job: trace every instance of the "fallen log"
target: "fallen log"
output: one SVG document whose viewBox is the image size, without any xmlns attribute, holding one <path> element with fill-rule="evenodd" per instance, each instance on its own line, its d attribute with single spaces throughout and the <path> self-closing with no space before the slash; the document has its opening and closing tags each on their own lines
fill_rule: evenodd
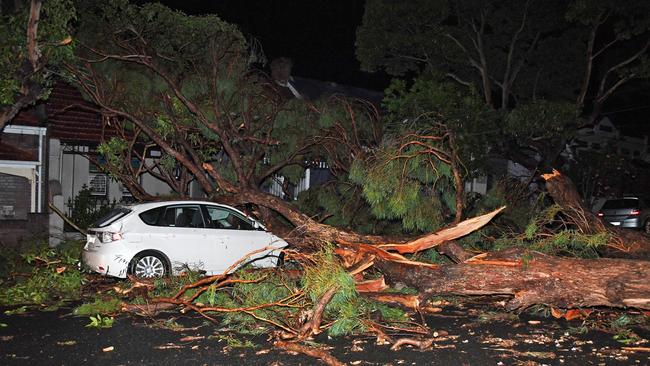
<svg viewBox="0 0 650 366">
<path fill-rule="evenodd" d="M 471 260 L 458 264 L 442 266 L 420 265 L 415 262 L 395 261 L 379 256 L 375 256 L 374 265 L 391 281 L 400 282 L 418 289 L 422 300 L 441 294 L 470 295 L 511 295 L 514 297 L 506 304 L 507 310 L 524 309 L 538 303 L 560 308 L 571 308 L 601 306 L 616 307 L 632 307 L 642 309 L 650 309 L 650 263 L 642 260 L 614 259 L 580 259 L 555 257 L 537 253 L 529 253 L 519 249 L 510 249 L 505 251 L 489 254 L 479 259 Z"/>
<path fill-rule="evenodd" d="M 568 176 L 562 175 L 558 170 L 553 170 L 553 173 L 541 175 L 546 182 L 546 188 L 556 204 L 560 206 L 562 211 L 581 232 L 588 234 L 607 233 L 609 237 L 608 247 L 603 254 L 610 256 L 623 256 L 631 258 L 650 258 L 650 237 L 640 232 L 628 229 L 623 229 L 609 224 L 603 221 L 594 214 L 583 204 L 575 186 Z"/>
<path fill-rule="evenodd" d="M 312 357 L 322 360 L 326 364 L 330 366 L 345 366 L 345 364 L 341 362 L 333 356 L 326 350 L 301 344 L 294 342 L 290 342 L 279 340 L 277 340 L 273 343 L 276 347 L 284 349 L 290 352 L 301 353 L 306 355 Z"/>
<path fill-rule="evenodd" d="M 479 229 L 491 221 L 497 215 L 507 207 L 503 206 L 493 211 L 483 215 L 468 219 L 447 228 L 444 228 L 434 233 L 429 234 L 420 238 L 401 244 L 381 244 L 376 246 L 387 251 L 396 251 L 401 254 L 414 253 L 428 249 L 441 244 L 445 242 L 459 238 Z"/>
</svg>

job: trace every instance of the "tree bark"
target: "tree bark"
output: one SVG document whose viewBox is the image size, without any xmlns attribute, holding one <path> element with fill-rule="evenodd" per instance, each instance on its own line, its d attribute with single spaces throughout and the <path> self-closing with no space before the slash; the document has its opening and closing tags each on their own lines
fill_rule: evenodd
<svg viewBox="0 0 650 366">
<path fill-rule="evenodd" d="M 443 266 L 421 265 L 415 262 L 394 261 L 379 257 L 375 257 L 375 265 L 387 278 L 404 283 L 419 290 L 423 300 L 434 295 L 445 294 L 468 295 L 512 295 L 513 297 L 506 305 L 508 310 L 523 309 L 536 304 L 542 304 L 563 308 L 603 306 L 616 307 L 633 307 L 643 309 L 650 309 L 650 262 L 639 260 L 613 259 L 582 259 L 554 257 L 538 253 L 527 253 L 520 249 L 511 249 L 488 255 L 479 260 L 471 260 L 459 264 Z"/>
<path fill-rule="evenodd" d="M 604 252 L 607 256 L 623 256 L 631 258 L 639 258 L 650 259 L 650 237 L 641 232 L 615 227 L 603 221 L 585 207 L 580 197 L 574 184 L 567 176 L 563 175 L 558 170 L 553 170 L 553 172 L 542 176 L 545 180 L 547 189 L 550 195 L 557 204 L 561 207 L 563 212 L 582 233 L 589 234 L 607 233 L 609 237 L 608 245 Z"/>
</svg>

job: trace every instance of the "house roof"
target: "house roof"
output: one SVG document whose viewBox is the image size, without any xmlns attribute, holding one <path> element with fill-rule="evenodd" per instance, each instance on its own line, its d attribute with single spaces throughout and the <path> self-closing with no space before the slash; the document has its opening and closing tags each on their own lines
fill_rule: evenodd
<svg viewBox="0 0 650 366">
<path fill-rule="evenodd" d="M 99 109 L 94 104 L 85 100 L 79 90 L 73 86 L 59 81 L 53 87 L 49 97 L 46 101 L 36 107 L 22 111 L 11 121 L 10 126 L 48 127 L 50 137 L 59 139 L 63 142 L 82 145 L 90 144 L 94 145 L 118 135 L 118 131 L 104 120 L 99 112 L 93 111 Z"/>
<path fill-rule="evenodd" d="M 300 94 L 306 97 L 307 99 L 312 100 L 333 95 L 341 95 L 354 98 L 358 98 L 370 101 L 377 105 L 379 105 L 383 97 L 383 93 L 377 91 L 349 86 L 336 83 L 317 80 L 293 76 L 290 82 Z"/>
<path fill-rule="evenodd" d="M 115 136 L 119 135 L 116 129 L 105 121 L 100 114 L 92 109 L 98 109 L 95 105 L 85 100 L 79 90 L 69 84 L 58 82 L 54 87 L 46 103 L 46 109 L 48 117 L 48 125 L 50 129 L 50 136 L 59 139 L 63 142 L 81 144 L 96 144 Z"/>
<path fill-rule="evenodd" d="M 4 143 L 0 140 L 0 160 L 21 161 L 39 161 L 35 153 L 19 148 L 15 146 Z"/>
<path fill-rule="evenodd" d="M 24 110 L 18 113 L 14 119 L 8 125 L 19 126 L 43 127 L 43 118 L 38 116 L 32 108 L 28 110 Z"/>
</svg>

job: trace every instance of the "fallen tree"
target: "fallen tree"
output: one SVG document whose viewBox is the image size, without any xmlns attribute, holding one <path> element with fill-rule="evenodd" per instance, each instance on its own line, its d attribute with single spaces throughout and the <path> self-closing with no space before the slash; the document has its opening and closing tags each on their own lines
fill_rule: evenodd
<svg viewBox="0 0 650 366">
<path fill-rule="evenodd" d="M 255 277 L 240 277 L 225 272 L 221 275 L 206 277 L 180 288 L 174 296 L 150 299 L 149 305 L 123 306 L 124 310 L 149 314 L 172 305 L 179 306 L 185 311 L 194 311 L 209 320 L 219 322 L 216 316 L 240 313 L 278 330 L 273 332 L 274 344 L 281 348 L 318 358 L 331 365 L 340 365 L 326 350 L 303 344 L 310 338 L 335 326 L 339 320 L 329 305 L 341 306 L 341 301 L 359 301 L 358 295 L 370 300 L 422 313 L 436 310 L 428 306 L 427 300 L 435 295 L 509 295 L 513 298 L 506 303 L 506 310 L 521 310 L 537 304 L 550 306 L 558 315 L 564 309 L 600 306 L 627 308 L 650 309 L 650 266 L 647 261 L 619 259 L 584 259 L 556 257 L 519 248 L 512 248 L 498 252 L 473 255 L 452 241 L 482 227 L 505 208 L 501 208 L 487 214 L 473 218 L 410 242 L 385 244 L 339 243 L 335 250 L 339 258 L 328 257 L 325 261 L 318 254 L 292 253 L 304 269 L 303 275 L 325 282 L 315 294 L 303 280 L 299 287 L 296 276 L 288 271 L 280 271 L 282 294 L 267 302 L 250 303 L 238 302 L 229 305 L 209 303 L 210 293 L 233 291 L 236 286 L 245 285 L 264 287 L 268 277 L 279 275 L 272 271 L 258 273 Z M 404 344 L 411 344 L 426 349 L 436 334 L 422 325 L 406 321 L 397 326 L 368 319 L 363 321 L 362 329 L 393 345 L 392 350 Z M 459 263 L 440 265 L 413 261 L 403 255 L 438 247 Z M 419 290 L 418 296 L 383 292 L 388 287 L 384 277 L 365 279 L 364 274 L 369 268 L 377 268 L 387 279 L 389 284 L 399 282 Z M 350 298 L 350 288 L 345 277 L 355 279 L 357 300 Z M 344 277 L 339 277 L 341 265 L 345 268 Z M 231 269 L 246 260 L 247 256 L 235 263 Z M 148 288 L 148 283 L 137 287 Z M 233 299 L 240 297 L 232 292 Z M 354 302 L 353 308 L 362 303 Z"/>
<path fill-rule="evenodd" d="M 390 260 L 379 256 L 375 258 L 374 265 L 390 279 L 418 289 L 421 301 L 435 295 L 451 294 L 460 295 L 512 295 L 513 297 L 506 305 L 507 310 L 524 309 L 533 305 L 540 304 L 561 308 L 571 308 L 600 306 L 650 309 L 650 263 L 642 260 L 608 259 L 583 259 L 554 257 L 538 253 L 530 253 L 518 248 L 494 253 L 457 264 L 443 266 L 421 265 L 417 263 Z"/>
<path fill-rule="evenodd" d="M 586 234 L 606 233 L 609 238 L 608 243 L 608 247 L 605 252 L 606 256 L 623 256 L 631 258 L 650 258 L 650 238 L 642 232 L 616 227 L 600 219 L 587 208 L 583 204 L 575 186 L 569 178 L 554 169 L 552 173 L 541 175 L 546 182 L 546 186 L 549 194 L 557 204 L 561 207 L 564 214 L 578 230 Z"/>
</svg>

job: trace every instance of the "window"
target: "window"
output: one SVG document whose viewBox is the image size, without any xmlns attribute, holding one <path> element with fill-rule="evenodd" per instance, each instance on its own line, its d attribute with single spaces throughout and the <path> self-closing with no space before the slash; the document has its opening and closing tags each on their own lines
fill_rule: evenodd
<svg viewBox="0 0 650 366">
<path fill-rule="evenodd" d="M 625 148 L 621 148 L 621 153 L 624 155 L 629 155 L 630 153 L 629 149 Z"/>
<path fill-rule="evenodd" d="M 101 228 L 109 225 L 119 219 L 125 216 L 131 212 L 131 210 L 126 208 L 116 208 L 113 209 L 93 223 L 91 226 L 97 228 Z"/>
<path fill-rule="evenodd" d="M 595 150 L 600 150 L 601 146 L 599 143 L 592 143 L 591 148 Z"/>
<path fill-rule="evenodd" d="M 103 165 L 107 162 L 102 155 L 97 155 L 95 158 L 98 164 L 96 165 L 90 161 L 89 167 L 88 182 L 88 188 L 90 189 L 91 195 L 96 196 L 108 196 L 109 176 L 103 172 L 98 165 Z"/>
<path fill-rule="evenodd" d="M 609 200 L 603 205 L 603 209 L 617 209 L 638 208 L 640 205 L 639 200 L 635 198 L 628 198 L 624 199 Z"/>
<path fill-rule="evenodd" d="M 209 218 L 209 227 L 220 229 L 249 230 L 255 230 L 251 221 L 234 212 L 224 208 L 212 206 L 208 206 L 206 207 Z"/>
<path fill-rule="evenodd" d="M 205 227 L 202 214 L 199 206 L 195 205 L 190 205 L 188 206 L 171 206 L 155 208 L 144 212 L 138 216 L 147 224 L 155 226 L 177 227 L 200 228 Z"/>
<path fill-rule="evenodd" d="M 148 225 L 156 225 L 160 217 L 162 212 L 164 212 L 165 207 L 159 207 L 144 212 L 139 215 L 140 219 L 145 223 Z"/>
</svg>

